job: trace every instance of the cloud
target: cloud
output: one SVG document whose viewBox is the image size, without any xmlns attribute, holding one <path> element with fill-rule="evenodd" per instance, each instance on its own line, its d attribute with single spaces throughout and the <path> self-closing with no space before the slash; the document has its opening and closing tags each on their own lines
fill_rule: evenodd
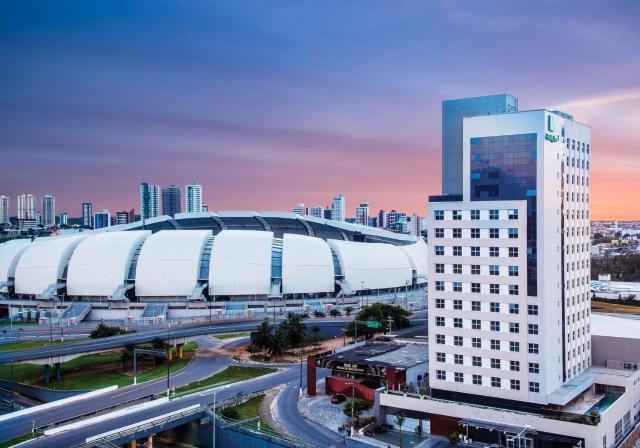
<svg viewBox="0 0 640 448">
<path fill-rule="evenodd" d="M 579 99 L 555 105 L 549 106 L 549 109 L 556 110 L 587 109 L 619 102 L 635 100 L 640 100 L 640 88 L 627 90 L 610 92 L 602 95 Z"/>
</svg>

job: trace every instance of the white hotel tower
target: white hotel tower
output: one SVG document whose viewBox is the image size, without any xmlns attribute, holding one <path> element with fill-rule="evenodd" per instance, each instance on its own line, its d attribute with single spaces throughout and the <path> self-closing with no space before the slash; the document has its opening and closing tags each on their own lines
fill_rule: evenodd
<svg viewBox="0 0 640 448">
<path fill-rule="evenodd" d="M 590 234 L 589 229 L 591 129 L 564 113 L 545 109 L 464 117 L 462 129 L 462 195 L 430 196 L 428 223 L 428 279 L 429 389 L 421 400 L 399 398 L 393 393 L 380 394 L 383 412 L 393 412 L 392 408 L 410 409 L 430 422 L 430 432 L 447 436 L 453 429 L 471 439 L 517 447 L 615 447 L 639 410 L 638 371 L 618 375 L 591 364 L 590 303 Z M 628 377 L 629 393 L 622 393 L 604 414 L 596 398 L 620 387 L 622 376 Z"/>
</svg>

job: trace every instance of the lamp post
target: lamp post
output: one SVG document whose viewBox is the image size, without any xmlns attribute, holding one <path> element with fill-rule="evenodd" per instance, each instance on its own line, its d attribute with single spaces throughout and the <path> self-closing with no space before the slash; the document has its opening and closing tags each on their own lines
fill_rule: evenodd
<svg viewBox="0 0 640 448">
<path fill-rule="evenodd" d="M 302 358 L 303 349 L 301 346 L 300 351 L 300 367 L 299 372 L 300 376 L 299 381 L 299 398 L 301 398 L 303 393 L 303 365 Z"/>
<path fill-rule="evenodd" d="M 216 417 L 217 416 L 216 409 L 216 397 L 217 391 L 214 390 L 213 395 L 213 448 L 216 448 Z"/>
<path fill-rule="evenodd" d="M 361 281 L 361 293 L 360 304 L 360 308 L 364 307 L 363 306 L 363 296 L 362 296 L 364 293 L 364 286 L 365 282 L 363 281 Z"/>
</svg>

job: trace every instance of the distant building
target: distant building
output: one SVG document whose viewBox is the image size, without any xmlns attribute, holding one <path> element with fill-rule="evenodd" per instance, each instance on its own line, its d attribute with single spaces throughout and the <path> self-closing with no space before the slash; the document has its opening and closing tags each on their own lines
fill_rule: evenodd
<svg viewBox="0 0 640 448">
<path fill-rule="evenodd" d="M 324 218 L 325 210 L 325 208 L 319 205 L 315 205 L 317 206 L 312 207 L 310 213 L 311 216 L 318 218 Z"/>
<path fill-rule="evenodd" d="M 364 225 L 369 225 L 369 202 L 365 201 L 360 203 L 358 207 L 356 207 L 356 213 L 355 215 L 356 223 Z"/>
<path fill-rule="evenodd" d="M 144 181 L 140 186 L 140 205 L 141 217 L 143 220 L 159 216 L 160 188 L 158 185 L 152 185 Z"/>
<path fill-rule="evenodd" d="M 66 212 L 63 212 L 59 215 L 58 222 L 60 226 L 67 226 L 68 224 L 68 212 L 64 211 Z"/>
<path fill-rule="evenodd" d="M 174 217 L 177 213 L 181 213 L 181 192 L 180 188 L 173 184 L 162 189 L 162 214 Z"/>
<path fill-rule="evenodd" d="M 108 227 L 110 227 L 111 223 L 111 218 L 110 213 L 107 208 L 100 212 L 96 212 L 94 215 L 94 228 L 97 229 Z"/>
<path fill-rule="evenodd" d="M 325 219 L 332 219 L 333 213 L 333 212 L 332 208 L 328 207 L 327 206 L 324 210 L 323 217 Z"/>
<path fill-rule="evenodd" d="M 131 221 L 131 212 L 123 211 L 118 211 L 120 212 L 116 212 L 115 219 L 116 225 L 128 224 L 135 221 Z"/>
<path fill-rule="evenodd" d="M 202 212 L 208 212 L 209 210 L 208 205 L 204 203 L 203 202 L 202 208 Z"/>
<path fill-rule="evenodd" d="M 31 194 L 23 194 L 18 196 L 17 207 L 17 215 L 19 220 L 36 220 L 36 197 Z"/>
<path fill-rule="evenodd" d="M 381 209 L 378 213 L 378 217 L 377 221 L 378 227 L 382 228 L 386 228 L 388 225 L 388 213 Z"/>
<path fill-rule="evenodd" d="M 93 227 L 93 216 L 92 203 L 90 202 L 86 202 L 82 203 L 82 223 L 83 227 Z"/>
<path fill-rule="evenodd" d="M 378 227 L 378 218 L 376 217 L 369 217 L 368 220 L 368 225 L 371 227 Z"/>
<path fill-rule="evenodd" d="M 203 210 L 203 189 L 202 185 L 198 184 L 186 184 L 185 187 L 185 208 L 187 213 L 202 212 Z"/>
<path fill-rule="evenodd" d="M 337 221 L 345 222 L 346 198 L 342 193 L 333 198 L 332 211 L 331 219 Z"/>
<path fill-rule="evenodd" d="M 129 211 L 129 223 L 132 223 L 137 221 L 135 211 L 133 208 Z"/>
<path fill-rule="evenodd" d="M 52 227 L 56 225 L 55 218 L 55 197 L 51 195 L 44 195 L 41 200 L 42 218 L 42 225 L 45 227 Z"/>
<path fill-rule="evenodd" d="M 10 200 L 8 196 L 0 195 L 0 224 L 5 224 L 10 222 Z"/>
<path fill-rule="evenodd" d="M 301 203 L 292 209 L 292 213 L 298 214 L 301 215 L 306 215 L 308 214 L 308 210 L 307 207 L 305 207 L 304 203 Z"/>
<path fill-rule="evenodd" d="M 426 222 L 427 224 L 426 218 L 418 216 L 414 212 L 408 221 L 408 234 L 415 236 L 421 236 L 422 231 L 426 229 Z"/>
</svg>

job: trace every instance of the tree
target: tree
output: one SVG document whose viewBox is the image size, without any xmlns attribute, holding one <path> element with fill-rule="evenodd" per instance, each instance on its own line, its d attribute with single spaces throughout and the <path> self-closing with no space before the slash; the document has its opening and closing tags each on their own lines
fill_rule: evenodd
<svg viewBox="0 0 640 448">
<path fill-rule="evenodd" d="M 347 416 L 351 418 L 353 416 L 356 420 L 358 424 L 360 415 L 365 411 L 370 409 L 372 407 L 372 403 L 364 400 L 356 399 L 352 399 L 354 400 L 349 401 L 344 405 L 343 409 L 343 413 Z M 353 407 L 353 412 L 351 411 Z"/>
<path fill-rule="evenodd" d="M 317 344 L 319 340 L 319 334 L 321 331 L 320 327 L 316 325 L 315 325 L 311 328 L 312 334 L 312 338 L 314 345 L 318 345 Z"/>
<path fill-rule="evenodd" d="M 330 311 L 330 316 L 335 318 L 336 317 L 341 315 L 340 311 L 336 308 L 332 308 Z"/>
<path fill-rule="evenodd" d="M 381 326 L 377 329 L 368 327 L 364 324 L 358 324 L 358 335 L 363 335 L 369 338 L 373 337 L 375 333 L 387 330 L 389 317 L 391 317 L 394 329 L 410 328 L 411 324 L 408 318 L 412 313 L 398 306 L 394 305 L 379 303 L 375 303 L 364 307 L 356 315 L 356 320 L 363 321 L 377 321 Z M 347 326 L 347 336 L 354 336 L 355 322 L 350 322 Z"/>
<path fill-rule="evenodd" d="M 269 323 L 266 318 L 258 327 L 256 332 L 254 333 L 252 342 L 254 346 L 259 350 L 263 350 L 263 356 L 267 357 L 266 356 L 267 349 L 269 346 L 270 339 L 273 329 L 273 328 Z"/>
<path fill-rule="evenodd" d="M 345 312 L 347 316 L 350 316 L 353 310 L 353 307 L 349 306 L 345 307 Z"/>
<path fill-rule="evenodd" d="M 122 363 L 122 371 L 126 370 L 126 367 L 127 363 L 131 361 L 132 357 L 131 352 L 130 352 L 125 348 L 123 348 L 121 352 L 120 359 Z"/>
<path fill-rule="evenodd" d="M 280 328 L 283 330 L 285 340 L 290 347 L 298 347 L 305 341 L 306 325 L 304 324 L 301 315 L 290 312 L 282 323 Z"/>
<path fill-rule="evenodd" d="M 221 411 L 220 412 L 221 415 L 229 419 L 236 420 L 238 420 L 240 417 L 239 413 L 235 407 L 228 407 L 230 408 L 226 408 Z"/>
<path fill-rule="evenodd" d="M 286 336 L 284 330 L 281 328 L 279 328 L 270 337 L 269 342 L 269 346 L 268 350 L 270 355 L 273 359 L 280 359 L 284 353 L 284 350 L 287 344 Z"/>
<path fill-rule="evenodd" d="M 402 410 L 395 415 L 395 419 L 397 424 L 399 428 L 400 442 L 400 448 L 404 447 L 403 446 L 402 429 L 402 425 L 404 424 L 406 416 Z"/>
</svg>

